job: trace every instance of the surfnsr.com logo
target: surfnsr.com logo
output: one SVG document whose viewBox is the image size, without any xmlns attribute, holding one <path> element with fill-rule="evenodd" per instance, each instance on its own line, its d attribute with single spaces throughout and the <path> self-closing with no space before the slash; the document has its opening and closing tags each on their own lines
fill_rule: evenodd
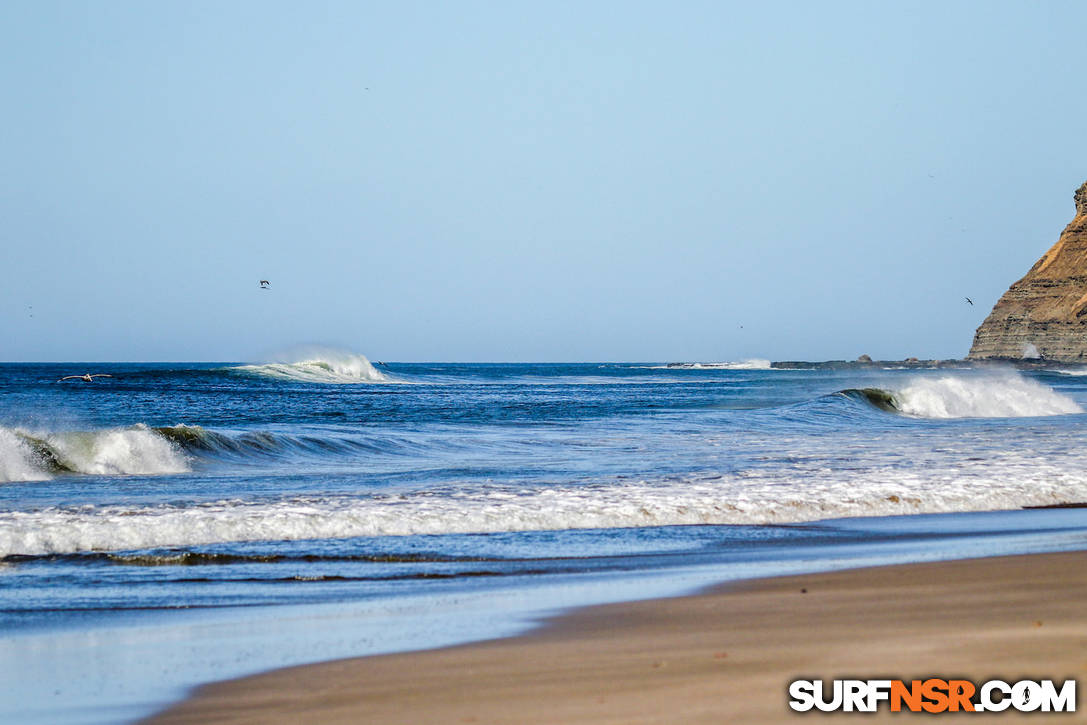
<svg viewBox="0 0 1087 725">
<path fill-rule="evenodd" d="M 979 684 L 966 680 L 930 678 L 908 681 L 886 679 L 797 680 L 789 685 L 790 708 L 801 713 L 811 711 L 874 712 L 885 706 L 892 712 L 902 711 L 932 713 L 957 712 L 999 712 L 1011 709 L 1023 712 L 1076 712 L 1076 680 L 1066 680 L 1059 686 L 1052 680 L 1023 680 L 1013 683 L 993 679 Z"/>
</svg>

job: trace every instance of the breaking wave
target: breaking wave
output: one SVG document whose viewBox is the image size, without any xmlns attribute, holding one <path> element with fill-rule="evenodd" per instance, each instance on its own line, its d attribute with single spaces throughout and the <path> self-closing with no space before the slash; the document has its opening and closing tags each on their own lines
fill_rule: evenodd
<svg viewBox="0 0 1087 725">
<path fill-rule="evenodd" d="M 870 388 L 841 391 L 846 395 L 863 398 L 873 405 L 884 410 L 921 418 L 947 419 L 956 418 L 1010 418 L 1060 415 L 1082 413 L 1084 409 L 1072 399 L 1038 382 L 1010 372 L 1002 375 L 974 376 L 949 376 L 918 378 L 897 391 Z"/>
<path fill-rule="evenodd" d="M 409 444 L 390 435 L 374 439 L 329 435 L 285 434 L 262 430 L 221 432 L 183 424 L 167 427 L 151 427 L 139 424 L 131 427 L 91 431 L 37 432 L 0 426 L 0 482 L 47 480 L 58 474 L 147 475 L 190 472 L 193 463 L 199 459 L 247 463 L 297 457 L 320 458 L 375 453 L 395 454 L 403 452 Z"/>
<path fill-rule="evenodd" d="M 605 481 L 591 486 L 560 486 L 529 489 L 458 489 L 455 495 L 435 495 L 435 491 L 348 496 L 293 497 L 285 500 L 243 502 L 236 499 L 202 503 L 147 506 L 87 505 L 0 513 L 0 558 L 197 546 L 236 542 L 338 539 L 369 536 L 426 535 L 707 524 L 780 524 L 852 516 L 873 516 L 1003 509 L 1087 500 L 1086 459 L 1081 454 L 1059 466 L 1040 463 L 1035 454 L 1009 454 L 981 460 L 930 467 L 921 478 L 914 469 L 879 467 L 862 470 L 839 469 L 798 476 L 795 472 L 752 470 L 730 474 L 704 474 L 680 480 Z"/>
<path fill-rule="evenodd" d="M 155 429 L 139 424 L 129 427 L 90 431 L 38 432 L 0 426 L 0 482 L 48 480 L 58 473 L 75 473 L 105 475 L 138 475 L 180 473 L 190 471 L 189 458 L 179 446 Z"/>
<path fill-rule="evenodd" d="M 0 482 L 45 480 L 50 478 L 49 459 L 39 453 L 31 440 L 19 431 L 0 426 Z"/>
<path fill-rule="evenodd" d="M 1075 369 L 1057 369 L 1049 371 L 1050 372 L 1060 375 L 1076 377 L 1080 377 L 1087 376 L 1087 368 L 1077 368 Z"/>
<path fill-rule="evenodd" d="M 287 356 L 290 360 L 238 366 L 232 369 L 245 373 L 302 382 L 343 384 L 344 383 L 375 383 L 394 382 L 390 377 L 376 369 L 365 356 L 347 352 L 321 348 L 308 348 L 296 354 Z"/>
<path fill-rule="evenodd" d="M 655 366 L 655 369 L 690 369 L 699 370 L 703 369 L 714 370 L 768 370 L 772 369 L 772 364 L 770 360 L 762 359 L 747 359 L 749 360 L 722 362 L 709 362 L 671 363 L 661 366 Z"/>
</svg>

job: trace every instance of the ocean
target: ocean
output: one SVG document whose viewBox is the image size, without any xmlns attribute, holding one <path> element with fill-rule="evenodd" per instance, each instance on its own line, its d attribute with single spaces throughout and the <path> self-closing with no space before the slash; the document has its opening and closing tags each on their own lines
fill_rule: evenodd
<svg viewBox="0 0 1087 725">
<path fill-rule="evenodd" d="M 303 662 L 440 645 L 513 634 L 569 606 L 680 593 L 727 579 L 895 562 L 1080 548 L 1087 546 L 1087 509 L 1050 507 L 1087 502 L 1087 377 L 1082 369 L 945 366 L 932 370 L 877 365 L 775 369 L 766 361 L 674 365 L 647 363 L 499 364 L 377 363 L 344 351 L 315 350 L 275 363 L 90 363 L 0 364 L 0 721 L 34 723 L 130 722 L 158 710 L 199 683 Z M 89 381 L 61 377 L 101 372 Z"/>
</svg>

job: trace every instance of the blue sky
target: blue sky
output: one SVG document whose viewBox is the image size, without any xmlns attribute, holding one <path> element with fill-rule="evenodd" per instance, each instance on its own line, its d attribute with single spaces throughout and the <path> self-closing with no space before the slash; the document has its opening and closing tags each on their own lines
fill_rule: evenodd
<svg viewBox="0 0 1087 725">
<path fill-rule="evenodd" d="M 1049 247 L 1073 215 L 1072 191 L 1087 178 L 1082 72 L 1087 3 L 974 2 L 546 3 L 11 2 L 0 5 L 0 150 L 0 360 L 250 360 L 304 342 L 331 345 L 384 360 L 683 360 L 953 357 L 966 354 L 974 331 L 1001 293 Z"/>
</svg>

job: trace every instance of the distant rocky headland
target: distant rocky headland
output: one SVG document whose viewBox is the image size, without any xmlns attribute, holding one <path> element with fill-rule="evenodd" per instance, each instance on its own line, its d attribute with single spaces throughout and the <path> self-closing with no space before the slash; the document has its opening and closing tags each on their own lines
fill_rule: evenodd
<svg viewBox="0 0 1087 725">
<path fill-rule="evenodd" d="M 968 356 L 968 360 L 1002 360 L 1009 361 L 1038 360 L 1063 363 L 1087 363 L 1087 181 L 1074 192 L 1076 214 L 1057 241 L 1023 278 L 1013 284 L 997 303 L 989 315 L 977 330 Z"/>
</svg>

